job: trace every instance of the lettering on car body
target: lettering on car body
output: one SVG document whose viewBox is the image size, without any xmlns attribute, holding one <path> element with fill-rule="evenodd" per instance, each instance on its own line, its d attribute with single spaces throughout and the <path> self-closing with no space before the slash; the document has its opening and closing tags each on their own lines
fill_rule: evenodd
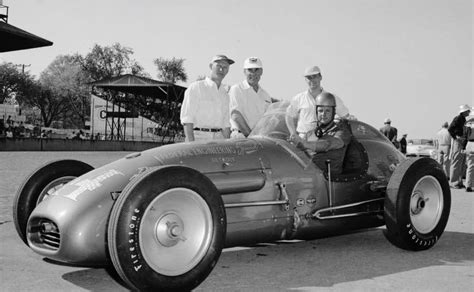
<svg viewBox="0 0 474 292">
<path fill-rule="evenodd" d="M 79 187 L 77 189 L 63 196 L 72 200 L 77 201 L 77 198 L 86 191 L 92 191 L 102 186 L 102 182 L 116 175 L 120 175 L 124 176 L 124 174 L 114 169 L 111 169 L 93 179 L 82 179 L 77 181 L 75 180 L 71 182 L 71 184 Z"/>
<path fill-rule="evenodd" d="M 153 156 L 157 161 L 164 164 L 164 160 L 173 159 L 185 157 L 202 156 L 209 155 L 224 156 L 222 155 L 237 156 L 248 155 L 253 153 L 263 148 L 263 146 L 255 141 L 251 140 L 247 140 L 244 142 L 239 142 L 234 145 L 202 145 L 191 148 L 177 150 L 171 153 L 165 153 Z"/>
</svg>

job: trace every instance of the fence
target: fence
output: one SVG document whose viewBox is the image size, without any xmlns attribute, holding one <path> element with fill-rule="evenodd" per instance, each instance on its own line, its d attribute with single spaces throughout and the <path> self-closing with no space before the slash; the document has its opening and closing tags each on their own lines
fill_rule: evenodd
<svg viewBox="0 0 474 292">
<path fill-rule="evenodd" d="M 52 139 L 27 138 L 0 138 L 0 151 L 141 151 L 160 146 L 164 143 L 159 142 L 127 141 L 114 141 L 92 140 Z"/>
</svg>

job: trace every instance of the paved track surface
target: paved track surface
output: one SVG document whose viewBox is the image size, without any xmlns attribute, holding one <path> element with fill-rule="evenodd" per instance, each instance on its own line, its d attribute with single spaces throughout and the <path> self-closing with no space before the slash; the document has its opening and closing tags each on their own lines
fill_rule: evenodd
<svg viewBox="0 0 474 292">
<path fill-rule="evenodd" d="M 382 234 L 382 228 L 312 241 L 282 242 L 252 247 L 225 249 L 215 268 L 207 279 L 195 291 L 472 291 L 474 283 L 474 193 L 467 193 L 463 190 L 452 190 L 452 205 L 451 214 L 446 231 L 434 248 L 423 252 L 410 252 L 398 249 L 389 243 Z M 72 158 L 85 161 L 96 167 L 125 156 L 126 152 L 0 152 L 0 291 L 127 291 L 116 279 L 115 275 L 104 268 L 87 268 L 53 264 L 46 259 L 36 254 L 26 247 L 16 234 L 12 218 L 12 206 L 14 194 L 25 177 L 33 170 L 47 161 L 63 158 Z"/>
</svg>

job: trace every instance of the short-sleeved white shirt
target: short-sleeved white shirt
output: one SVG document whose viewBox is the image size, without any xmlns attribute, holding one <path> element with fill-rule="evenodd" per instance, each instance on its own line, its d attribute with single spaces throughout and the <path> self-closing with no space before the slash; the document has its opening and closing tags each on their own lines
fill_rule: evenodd
<svg viewBox="0 0 474 292">
<path fill-rule="evenodd" d="M 316 125 L 317 118 L 315 109 L 316 107 L 315 99 L 308 90 L 307 90 L 298 94 L 291 99 L 289 107 L 287 109 L 287 114 L 293 117 L 298 117 L 298 121 L 296 131 L 299 133 L 307 133 L 307 132 L 315 129 Z M 349 111 L 342 101 L 338 96 L 334 95 L 336 100 L 336 115 L 340 117 L 344 117 L 348 115 Z"/>
<path fill-rule="evenodd" d="M 253 89 L 245 79 L 243 82 L 236 84 L 231 87 L 229 92 L 230 100 L 230 114 L 233 110 L 237 110 L 240 112 L 250 128 L 253 129 L 271 103 L 271 97 L 260 85 L 257 93 L 256 91 Z M 236 122 L 230 119 L 231 127 L 234 129 L 239 129 Z"/>
<path fill-rule="evenodd" d="M 442 129 L 438 131 L 436 137 L 437 135 L 438 144 L 444 146 L 450 145 L 451 143 L 451 135 L 447 129 L 448 128 L 442 128 Z"/>
<path fill-rule="evenodd" d="M 207 76 L 205 79 L 191 83 L 185 92 L 183 102 L 181 108 L 180 119 L 182 124 L 189 123 L 193 123 L 194 127 L 203 128 L 223 128 L 230 127 L 229 102 L 229 96 L 226 89 L 227 86 L 222 83 L 218 90 L 216 83 Z"/>
</svg>

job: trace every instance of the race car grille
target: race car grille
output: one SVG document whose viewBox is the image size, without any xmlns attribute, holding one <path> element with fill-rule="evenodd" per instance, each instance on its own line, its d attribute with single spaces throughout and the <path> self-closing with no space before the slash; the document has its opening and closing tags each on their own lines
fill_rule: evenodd
<svg viewBox="0 0 474 292">
<path fill-rule="evenodd" d="M 59 233 L 53 232 L 47 232 L 49 233 L 45 233 L 41 234 L 41 239 L 43 240 L 44 244 L 49 246 L 54 249 L 59 249 L 60 244 L 60 240 Z"/>
<path fill-rule="evenodd" d="M 59 230 L 57 226 L 54 222 L 51 221 L 46 219 L 42 219 L 39 223 L 37 228 L 38 232 L 38 240 L 43 246 L 52 250 L 58 250 L 60 245 L 60 234 Z"/>
</svg>

